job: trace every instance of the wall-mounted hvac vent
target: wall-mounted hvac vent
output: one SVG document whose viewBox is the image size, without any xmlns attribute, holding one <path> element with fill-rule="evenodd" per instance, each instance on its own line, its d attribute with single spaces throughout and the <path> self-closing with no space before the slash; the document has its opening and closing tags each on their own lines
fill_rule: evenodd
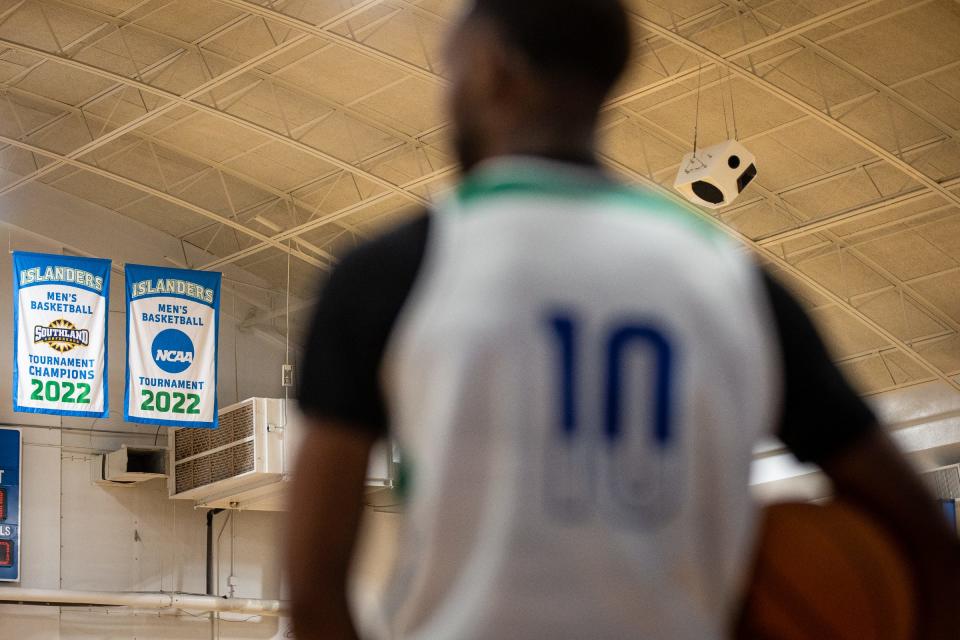
<svg viewBox="0 0 960 640">
<path fill-rule="evenodd" d="M 181 429 L 174 432 L 175 493 L 178 494 L 247 473 L 255 471 L 254 443 L 255 437 L 255 410 L 256 400 L 249 400 L 221 412 L 219 426 L 216 430 L 202 429 Z"/>
<path fill-rule="evenodd" d="M 921 474 L 927 485 L 937 498 L 941 500 L 956 500 L 960 499 L 960 464 L 954 464 L 925 472 Z"/>
<path fill-rule="evenodd" d="M 279 399 L 252 398 L 223 409 L 219 412 L 219 427 L 213 430 L 183 428 L 172 430 L 169 436 L 170 466 L 172 470 L 170 485 L 170 496 L 177 499 L 191 499 L 212 507 L 235 505 L 263 492 L 264 488 L 281 480 L 288 471 L 287 451 L 300 432 L 294 420 L 287 421 L 284 410 L 284 401 Z"/>
<path fill-rule="evenodd" d="M 219 428 L 214 430 L 181 428 L 170 431 L 168 446 L 170 498 L 194 500 L 198 505 L 213 508 L 235 508 L 276 511 L 284 508 L 284 488 L 289 478 L 304 430 L 298 410 L 292 406 L 285 412 L 283 399 L 252 398 L 219 410 Z M 368 495 L 383 493 L 391 488 L 396 471 L 397 455 L 393 447 L 384 442 L 377 446 L 371 454 L 367 483 Z"/>
</svg>

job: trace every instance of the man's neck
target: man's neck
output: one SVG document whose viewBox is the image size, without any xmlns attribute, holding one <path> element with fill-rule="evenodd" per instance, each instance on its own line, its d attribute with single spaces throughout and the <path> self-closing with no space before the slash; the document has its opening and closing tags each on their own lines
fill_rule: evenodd
<svg viewBox="0 0 960 640">
<path fill-rule="evenodd" d="M 518 155 L 525 155 L 538 157 L 559 162 L 595 167 L 599 165 L 596 155 L 592 149 L 588 150 L 581 149 L 577 150 L 561 149 L 555 150 L 545 150 L 538 153 L 533 153 L 515 154 Z"/>
<path fill-rule="evenodd" d="M 595 150 L 590 146 L 550 145 L 531 145 L 511 144 L 487 155 L 483 160 L 488 160 L 502 157 L 517 156 L 541 158 L 558 162 L 593 167 L 598 167 L 599 163 Z"/>
<path fill-rule="evenodd" d="M 595 134 L 592 126 L 586 129 L 576 128 L 559 129 L 555 127 L 545 127 L 542 122 L 521 127 L 507 135 L 500 136 L 501 144 L 492 144 L 491 157 L 506 156 L 533 156 L 567 163 L 593 166 L 598 166 L 595 142 Z"/>
</svg>

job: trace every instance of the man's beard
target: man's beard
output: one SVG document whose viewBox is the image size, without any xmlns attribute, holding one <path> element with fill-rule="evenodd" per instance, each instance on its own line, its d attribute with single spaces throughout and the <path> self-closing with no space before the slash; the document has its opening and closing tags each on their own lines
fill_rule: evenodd
<svg viewBox="0 0 960 640">
<path fill-rule="evenodd" d="M 460 162 L 462 172 L 465 174 L 472 170 L 476 165 L 484 159 L 480 137 L 459 127 L 454 137 L 454 150 Z"/>
</svg>

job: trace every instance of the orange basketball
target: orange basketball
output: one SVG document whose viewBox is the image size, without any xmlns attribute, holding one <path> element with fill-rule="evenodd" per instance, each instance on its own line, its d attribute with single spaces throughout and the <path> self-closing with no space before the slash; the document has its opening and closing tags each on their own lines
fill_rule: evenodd
<svg viewBox="0 0 960 640">
<path fill-rule="evenodd" d="M 737 637 L 770 640 L 908 640 L 916 637 L 916 605 L 912 574 L 906 562 L 888 534 L 861 512 L 838 501 L 824 506 L 805 504 L 783 504 L 770 507 L 766 510 L 758 545 L 752 582 L 749 586 Z"/>
</svg>

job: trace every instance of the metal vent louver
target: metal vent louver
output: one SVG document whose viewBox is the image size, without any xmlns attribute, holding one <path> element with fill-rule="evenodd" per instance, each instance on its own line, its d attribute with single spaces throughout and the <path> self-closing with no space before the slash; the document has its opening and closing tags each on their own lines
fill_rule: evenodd
<svg viewBox="0 0 960 640">
<path fill-rule="evenodd" d="M 934 493 L 937 498 L 943 500 L 960 499 L 960 465 L 951 465 L 923 473 L 922 475 L 928 486 Z"/>
<path fill-rule="evenodd" d="M 180 493 L 233 477 L 255 470 L 254 441 L 254 403 L 247 403 L 220 414 L 218 428 L 214 430 L 196 429 L 179 429 L 174 433 L 175 491 Z"/>
<path fill-rule="evenodd" d="M 286 508 L 288 487 L 291 474 L 290 464 L 302 442 L 306 431 L 297 411 L 287 411 L 286 399 L 253 397 L 223 408 L 218 412 L 219 428 L 215 430 L 181 428 L 168 431 L 167 467 L 173 470 L 168 477 L 168 496 L 176 500 L 192 500 L 196 506 L 204 508 L 245 509 L 268 511 L 279 511 Z M 371 454 L 367 475 L 367 495 L 378 494 L 369 504 L 396 504 L 396 498 L 389 493 L 395 478 L 397 455 L 393 447 L 380 443 Z"/>
</svg>

